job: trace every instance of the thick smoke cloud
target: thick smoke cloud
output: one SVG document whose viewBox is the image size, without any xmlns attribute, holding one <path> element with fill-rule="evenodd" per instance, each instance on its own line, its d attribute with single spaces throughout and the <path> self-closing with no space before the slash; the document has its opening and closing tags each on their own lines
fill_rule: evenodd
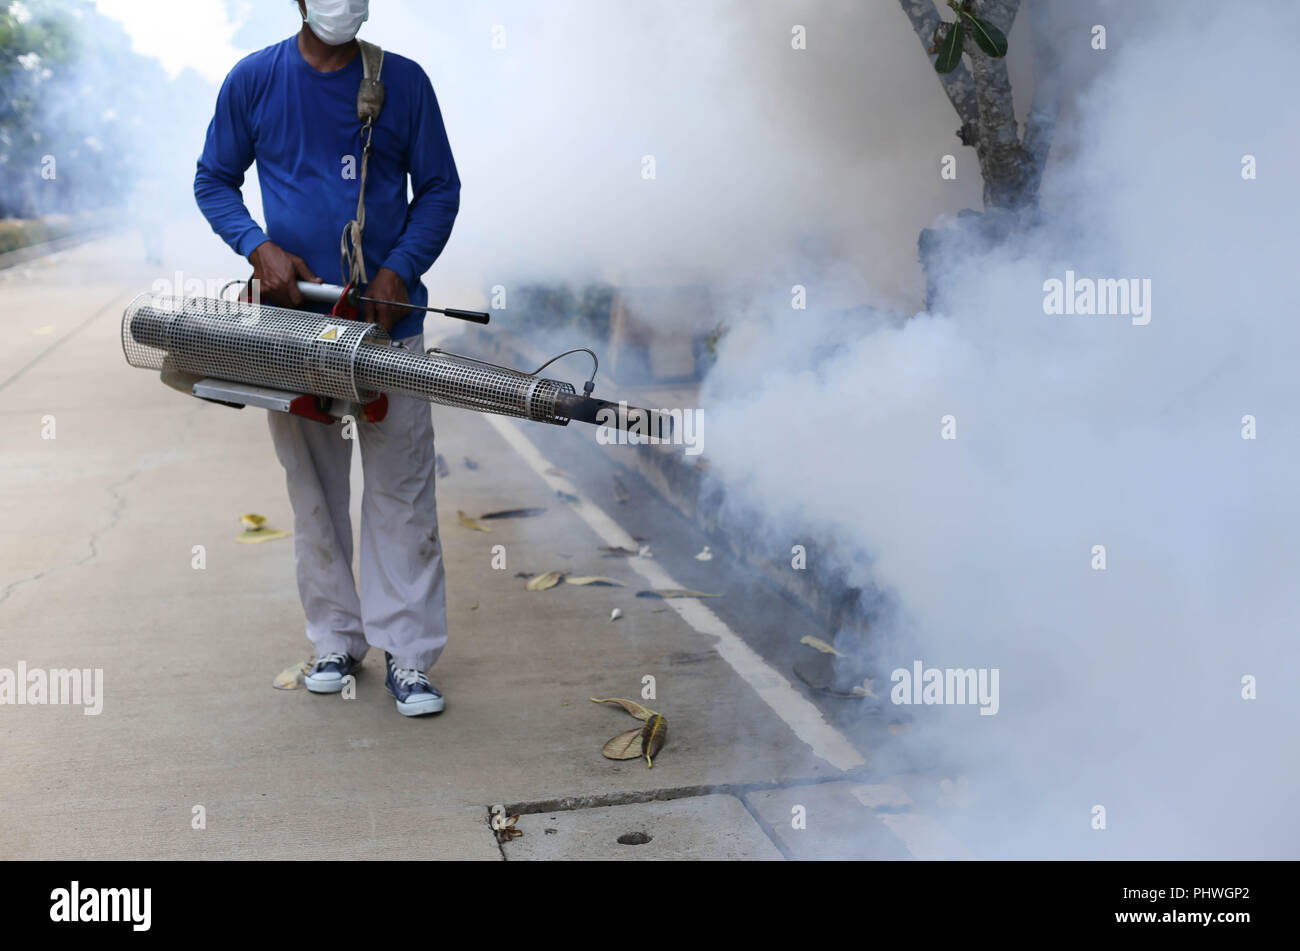
<svg viewBox="0 0 1300 951">
<path fill-rule="evenodd" d="M 803 537 L 830 538 L 857 556 L 854 580 L 884 586 L 893 608 L 856 649 L 876 662 L 878 693 L 887 697 L 889 671 L 921 659 L 927 666 L 1000 668 L 1000 712 L 983 718 L 974 707 L 913 706 L 914 730 L 881 759 L 969 774 L 974 802 L 951 819 L 978 854 L 990 857 L 1295 857 L 1296 852 L 1297 599 L 1295 373 L 1297 290 L 1291 274 L 1296 243 L 1287 213 L 1300 197 L 1286 166 L 1300 135 L 1289 114 L 1288 67 L 1300 51 L 1294 38 L 1273 36 L 1265 56 L 1258 29 L 1263 9 L 1150 5 L 1113 38 L 1104 69 L 1077 105 L 1072 154 L 1055 165 L 1043 189 L 1044 224 L 1001 246 L 983 247 L 968 236 L 946 249 L 934 313 L 883 315 L 866 324 L 825 313 L 794 321 L 784 300 L 733 334 L 707 387 L 711 461 L 779 520 L 775 556 Z M 1079 276 L 1150 279 L 1152 319 L 1045 315 L 1043 284 L 1071 270 Z M 1242 700 L 1242 677 L 1258 677 L 1258 700 Z M 1106 832 L 1089 826 L 1096 804 L 1107 808 Z M 941 417 L 956 418 L 957 439 L 941 440 Z M 1093 545 L 1106 546 L 1106 570 L 1092 569 Z M 1247 153 L 1258 161 L 1258 180 L 1240 174 Z M 1241 438 L 1247 415 L 1256 419 L 1258 439 Z"/>
</svg>

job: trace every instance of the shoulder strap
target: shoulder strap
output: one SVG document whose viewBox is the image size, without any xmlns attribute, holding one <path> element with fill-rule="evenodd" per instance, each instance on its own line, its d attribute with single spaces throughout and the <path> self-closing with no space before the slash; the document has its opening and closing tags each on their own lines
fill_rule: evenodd
<svg viewBox="0 0 1300 951">
<path fill-rule="evenodd" d="M 357 97 L 357 108 L 358 118 L 364 122 L 377 120 L 384 103 L 385 92 L 381 77 L 384 55 L 383 50 L 377 45 L 358 39 L 363 65 L 364 74 Z"/>
<path fill-rule="evenodd" d="M 340 240 L 341 268 L 345 283 L 357 288 L 368 282 L 362 248 L 362 240 L 365 223 L 364 197 L 374 122 L 378 119 L 384 102 L 385 92 L 380 76 L 384 57 L 383 50 L 374 44 L 358 39 L 363 65 L 363 76 L 357 96 L 357 114 L 363 125 L 364 142 L 361 164 L 356 217 L 345 226 Z"/>
</svg>

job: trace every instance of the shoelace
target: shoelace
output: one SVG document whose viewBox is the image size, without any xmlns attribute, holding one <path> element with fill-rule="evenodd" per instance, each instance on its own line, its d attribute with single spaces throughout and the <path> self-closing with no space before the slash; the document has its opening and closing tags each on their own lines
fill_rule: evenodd
<svg viewBox="0 0 1300 951">
<path fill-rule="evenodd" d="M 418 685 L 432 689 L 432 686 L 424 673 L 416 669 L 410 668 L 399 668 L 393 667 L 393 676 L 395 681 L 402 686 L 408 688 Z"/>
<path fill-rule="evenodd" d="M 324 665 L 330 663 L 338 664 L 341 666 L 346 663 L 348 655 L 344 652 L 331 652 L 318 659 L 316 666 L 318 669 Z"/>
</svg>

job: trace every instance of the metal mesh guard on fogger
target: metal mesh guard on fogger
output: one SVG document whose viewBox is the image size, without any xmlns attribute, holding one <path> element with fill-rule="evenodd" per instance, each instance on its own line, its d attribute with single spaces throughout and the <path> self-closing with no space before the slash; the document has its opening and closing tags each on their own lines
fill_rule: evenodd
<svg viewBox="0 0 1300 951">
<path fill-rule="evenodd" d="M 556 414 L 557 397 L 575 392 L 571 384 L 459 359 L 427 355 L 392 346 L 387 335 L 379 326 L 263 305 L 201 297 L 178 300 L 144 293 L 130 303 L 123 315 L 122 340 L 125 357 L 132 366 L 161 370 L 165 365 L 187 373 L 366 403 L 380 393 L 399 394 L 456 407 L 567 426 L 568 418 Z"/>
</svg>

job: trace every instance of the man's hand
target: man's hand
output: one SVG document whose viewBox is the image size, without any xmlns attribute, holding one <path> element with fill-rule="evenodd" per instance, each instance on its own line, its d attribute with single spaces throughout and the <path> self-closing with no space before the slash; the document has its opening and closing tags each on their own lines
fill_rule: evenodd
<svg viewBox="0 0 1300 951">
<path fill-rule="evenodd" d="M 409 305 L 409 299 L 404 281 L 397 273 L 390 269 L 381 268 L 368 285 L 364 296 Z M 362 319 L 368 323 L 376 323 L 386 331 L 391 333 L 393 326 L 410 311 L 409 307 L 379 305 L 363 301 Z"/>
<path fill-rule="evenodd" d="M 250 253 L 249 260 L 254 269 L 253 278 L 260 281 L 261 295 L 270 302 L 282 306 L 301 307 L 302 297 L 296 283 L 300 279 L 322 284 L 321 279 L 313 274 L 301 257 L 287 252 L 269 240 L 261 244 Z"/>
</svg>

